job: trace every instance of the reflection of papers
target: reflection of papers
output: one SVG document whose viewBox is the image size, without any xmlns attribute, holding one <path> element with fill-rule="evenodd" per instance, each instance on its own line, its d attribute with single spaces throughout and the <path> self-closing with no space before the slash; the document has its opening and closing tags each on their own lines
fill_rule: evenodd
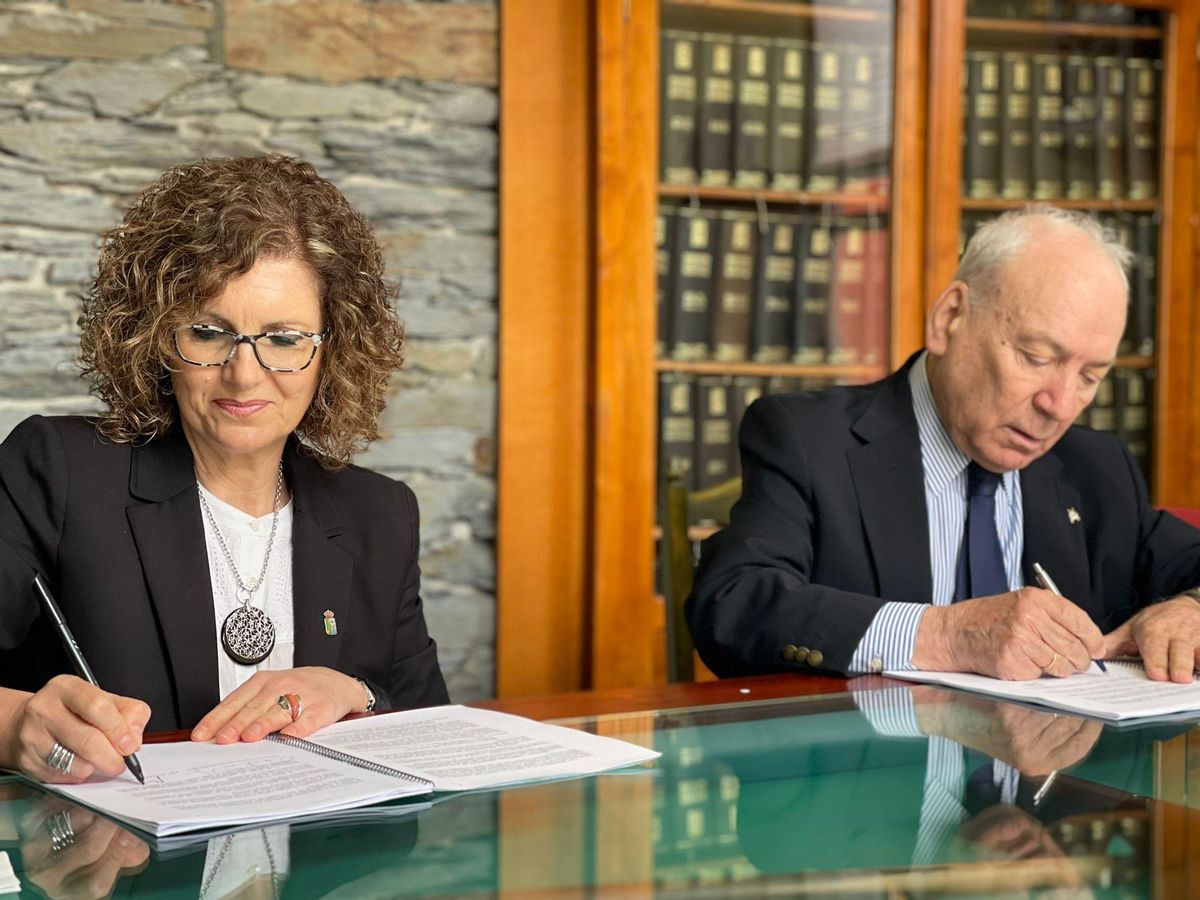
<svg viewBox="0 0 1200 900">
<path fill-rule="evenodd" d="M 887 676 L 906 680 L 950 686 L 988 695 L 1027 702 L 1056 709 L 1116 721 L 1140 719 L 1200 718 L 1200 681 L 1184 684 L 1150 681 L 1139 663 L 1107 661 L 1108 673 L 1103 673 L 1093 664 L 1088 671 L 1064 678 L 1045 677 L 1031 681 L 1006 681 L 979 675 L 937 672 L 884 672 Z"/>
<path fill-rule="evenodd" d="M 279 824 L 297 831 L 306 831 L 326 827 L 343 829 L 360 825 L 413 816 L 432 807 L 432 802 L 420 800 L 401 800 L 371 806 L 302 816 L 282 820 Z M 263 827 L 259 824 L 243 824 L 234 827 L 173 834 L 160 837 L 145 837 L 156 859 L 166 859 L 188 854 L 207 845 L 211 840 L 228 836 L 259 832 Z"/>
<path fill-rule="evenodd" d="M 11 862 L 6 851 L 0 851 L 0 895 L 19 892 L 21 888 L 20 881 L 16 875 Z"/>
</svg>

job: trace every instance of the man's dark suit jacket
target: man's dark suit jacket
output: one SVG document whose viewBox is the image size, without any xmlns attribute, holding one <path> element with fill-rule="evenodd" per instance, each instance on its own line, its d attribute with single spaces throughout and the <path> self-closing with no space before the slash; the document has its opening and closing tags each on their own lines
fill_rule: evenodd
<svg viewBox="0 0 1200 900">
<path fill-rule="evenodd" d="M 31 586 L 35 570 L 43 573 L 100 685 L 110 692 L 144 699 L 152 708 L 149 732 L 191 727 L 218 702 L 217 641 L 209 567 L 192 455 L 180 428 L 140 446 L 108 442 L 86 418 L 34 416 L 20 424 L 0 447 L 0 684 L 34 691 L 55 673 L 72 672 L 57 637 L 41 614 Z M 326 666 L 366 680 L 376 692 L 380 709 L 445 704 L 447 695 L 419 598 L 418 519 L 415 497 L 406 485 L 354 466 L 332 473 L 300 450 L 294 437 L 284 453 L 284 471 L 293 495 L 294 666 Z M 326 636 L 323 612 L 335 612 L 338 635 Z"/>
<path fill-rule="evenodd" d="M 810 395 L 774 395 L 757 400 L 747 412 L 740 433 L 744 492 L 733 510 L 730 525 L 706 541 L 686 615 L 700 655 L 712 670 L 722 676 L 784 670 L 812 671 L 811 663 L 787 661 L 783 651 L 789 645 L 821 651 L 821 669 L 844 673 L 859 642 L 884 601 L 929 603 L 933 592 L 921 446 L 907 377 L 915 356 L 898 372 L 880 382 Z M 1143 606 L 1200 584 L 1200 532 L 1149 505 L 1145 485 L 1122 441 L 1113 436 L 1073 426 L 1053 449 L 1020 472 L 1024 515 L 1024 582 L 1033 585 L 1032 564 L 1039 561 L 1052 575 L 1064 595 L 1081 606 L 1106 634 Z"/>
</svg>

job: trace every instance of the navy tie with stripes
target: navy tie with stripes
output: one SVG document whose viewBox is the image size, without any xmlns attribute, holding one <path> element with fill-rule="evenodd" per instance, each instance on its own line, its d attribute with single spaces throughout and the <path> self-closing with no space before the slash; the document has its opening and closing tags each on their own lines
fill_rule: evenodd
<svg viewBox="0 0 1200 900">
<path fill-rule="evenodd" d="M 968 467 L 968 504 L 965 540 L 959 556 L 954 601 L 1004 593 L 1009 589 L 995 521 L 995 495 L 1001 480 L 1000 476 L 981 467 L 972 461 Z"/>
</svg>

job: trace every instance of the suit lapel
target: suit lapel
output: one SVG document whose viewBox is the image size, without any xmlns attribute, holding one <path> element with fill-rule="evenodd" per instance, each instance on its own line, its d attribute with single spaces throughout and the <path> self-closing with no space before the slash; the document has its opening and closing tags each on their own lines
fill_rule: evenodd
<svg viewBox="0 0 1200 900">
<path fill-rule="evenodd" d="M 323 666 L 336 668 L 341 647 L 350 633 L 353 566 L 351 557 L 337 545 L 336 538 L 343 532 L 341 515 L 328 484 L 330 476 L 315 460 L 298 454 L 296 441 L 291 441 L 285 454 L 285 473 L 293 489 L 293 605 L 295 637 L 294 664 L 298 666 Z M 325 633 L 325 610 L 333 611 L 337 634 L 332 636 Z"/>
<path fill-rule="evenodd" d="M 908 371 L 913 362 L 911 358 L 908 364 L 884 382 L 870 406 L 854 426 L 854 431 L 865 443 L 849 452 L 849 462 L 864 527 L 878 576 L 880 596 L 886 600 L 910 602 L 929 602 L 932 595 L 928 526 L 919 436 L 908 383 Z"/>
<path fill-rule="evenodd" d="M 128 506 L 126 512 L 167 656 L 179 722 L 196 722 L 218 702 L 217 652 L 211 583 L 191 452 L 178 428 L 167 437 L 133 448 L 129 493 L 139 501 Z"/>
<path fill-rule="evenodd" d="M 1025 584 L 1036 585 L 1032 569 L 1034 561 L 1042 564 L 1065 596 L 1086 609 L 1091 605 L 1084 524 L 1069 513 L 1081 509 L 1080 497 L 1076 490 L 1061 480 L 1061 462 L 1052 454 L 1048 454 L 1021 471 L 1022 500 L 1024 516 L 1024 551 L 1022 565 Z"/>
</svg>

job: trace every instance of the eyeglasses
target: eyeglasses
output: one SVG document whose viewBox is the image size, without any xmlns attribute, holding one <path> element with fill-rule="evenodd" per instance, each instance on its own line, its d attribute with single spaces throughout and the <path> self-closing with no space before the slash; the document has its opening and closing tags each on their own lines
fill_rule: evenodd
<svg viewBox="0 0 1200 900">
<path fill-rule="evenodd" d="M 258 362 L 265 369 L 276 372 L 296 372 L 307 368 L 315 356 L 317 349 L 325 338 L 325 334 L 291 330 L 266 332 L 253 335 L 238 334 L 213 325 L 194 324 L 177 328 L 174 333 L 174 341 L 177 354 L 186 363 L 197 366 L 221 366 L 231 360 L 240 344 L 249 343 L 252 347 Z"/>
</svg>

